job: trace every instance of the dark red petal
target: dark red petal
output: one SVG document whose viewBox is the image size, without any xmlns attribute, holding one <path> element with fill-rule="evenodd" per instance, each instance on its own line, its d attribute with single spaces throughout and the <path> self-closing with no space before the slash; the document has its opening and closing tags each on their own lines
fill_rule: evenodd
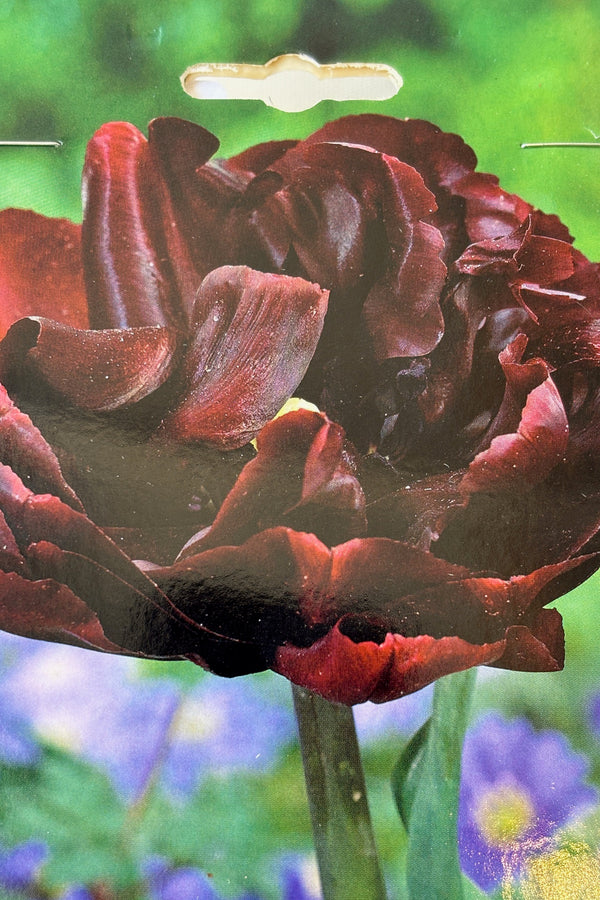
<svg viewBox="0 0 600 900">
<path fill-rule="evenodd" d="M 289 525 L 292 515 L 296 530 L 316 533 L 325 542 L 334 535 L 336 543 L 353 537 L 364 529 L 364 499 L 361 488 L 344 456 L 346 450 L 343 430 L 324 415 L 306 410 L 299 410 L 276 419 L 264 427 L 257 437 L 258 455 L 247 464 L 220 509 L 212 526 L 186 546 L 183 556 L 187 557 L 206 549 L 226 544 L 241 544 L 253 534 L 278 525 Z"/>
<path fill-rule="evenodd" d="M 404 485 L 401 489 L 388 493 L 367 506 L 367 511 L 369 536 L 388 537 L 414 545 L 423 550 L 429 550 L 432 541 L 436 541 L 456 512 L 465 507 L 468 501 L 457 488 L 465 470 L 450 471 L 446 474 L 431 476 Z"/>
<path fill-rule="evenodd" d="M 81 257 L 81 227 L 63 219 L 50 219 L 27 210 L 7 209 L 0 212 L 0 231 L 2 238 L 0 249 L 0 338 L 4 335 L 12 323 L 29 314 L 47 315 L 61 322 L 82 328 L 88 327 L 87 303 L 83 281 Z"/>
<path fill-rule="evenodd" d="M 403 120 L 375 114 L 364 114 L 344 117 L 328 123 L 306 139 L 305 143 L 328 142 L 339 142 L 357 144 L 369 147 L 407 163 L 420 172 L 429 188 L 435 192 L 438 186 L 449 187 L 473 171 L 477 161 L 474 151 L 457 135 L 443 132 L 436 126 L 426 121 L 417 119 Z"/>
<path fill-rule="evenodd" d="M 180 319 L 178 301 L 173 292 L 172 277 L 167 257 L 158 202 L 159 182 L 150 157 L 146 139 L 134 126 L 124 122 L 112 122 L 101 127 L 89 143 L 83 173 L 84 216 L 82 230 L 82 244 L 86 287 L 89 300 L 90 325 L 94 328 L 125 328 L 139 326 L 177 324 Z"/>
<path fill-rule="evenodd" d="M 219 170 L 207 163 L 218 148 L 220 142 L 213 134 L 195 123 L 172 117 L 156 118 L 149 125 L 149 155 L 159 176 L 157 196 L 168 255 L 172 265 L 172 277 L 177 285 L 180 301 L 188 322 L 192 315 L 194 303 L 202 278 L 212 269 L 230 260 L 223 255 L 228 244 L 228 237 L 224 229 L 226 215 L 244 187 L 247 177 L 240 186 L 235 180 L 219 177 Z"/>
<path fill-rule="evenodd" d="M 223 161 L 226 168 L 233 169 L 243 172 L 251 172 L 258 175 L 271 166 L 289 150 L 293 149 L 299 142 L 294 140 L 281 140 L 264 142 L 253 146 L 238 154 Z"/>
<path fill-rule="evenodd" d="M 384 617 L 396 623 L 396 630 L 400 631 L 400 621 L 406 617 L 407 628 L 421 630 L 419 622 L 426 609 L 419 609 L 419 595 L 432 587 L 449 585 L 461 582 L 470 575 L 468 570 L 451 564 L 415 547 L 385 538 L 353 539 L 332 549 L 332 565 L 329 583 L 324 593 L 322 608 L 313 610 L 310 616 L 316 621 L 330 621 L 346 614 L 352 614 L 376 617 L 380 622 Z M 439 617 L 441 623 L 444 619 L 444 614 L 440 609 Z"/>
<path fill-rule="evenodd" d="M 306 641 L 311 628 L 302 611 L 303 605 L 312 606 L 312 596 L 325 588 L 329 575 L 331 556 L 329 549 L 313 535 L 296 532 L 288 528 L 279 527 L 256 534 L 240 546 L 221 546 L 178 561 L 173 566 L 148 570 L 151 577 L 184 615 L 212 633 L 221 635 L 231 640 L 253 643 L 269 658 L 272 649 L 289 636 L 298 641 Z"/>
<path fill-rule="evenodd" d="M 1 630 L 28 637 L 97 649 L 116 654 L 122 650 L 106 637 L 95 613 L 64 585 L 51 580 L 29 581 L 14 573 L 0 572 L 0 626 Z"/>
<path fill-rule="evenodd" d="M 383 156 L 382 163 L 385 174 L 383 193 L 383 218 L 390 247 L 390 258 L 387 275 L 371 289 L 364 306 L 363 314 L 374 342 L 375 355 L 379 361 L 389 358 L 418 356 L 428 353 L 439 343 L 445 327 L 439 302 L 446 278 L 446 268 L 440 257 L 444 246 L 444 241 L 439 231 L 431 225 L 417 220 L 427 215 L 435 208 L 433 198 L 425 188 L 420 175 L 410 167 L 392 158 Z"/>
<path fill-rule="evenodd" d="M 439 257 L 444 245 L 440 232 L 432 226 L 422 223 L 417 223 L 409 236 L 410 245 L 404 258 L 397 267 L 374 286 L 370 292 L 363 308 L 363 315 L 373 339 L 377 358 L 380 362 L 387 358 L 417 356 L 427 354 L 439 343 L 444 331 L 444 321 L 439 302 L 446 275 L 446 268 Z"/>
<path fill-rule="evenodd" d="M 437 639 L 424 635 L 408 638 L 389 633 L 381 644 L 371 641 L 355 642 L 343 633 L 338 624 L 329 633 L 308 648 L 301 648 L 289 643 L 278 648 L 273 669 L 295 683 L 314 691 L 329 700 L 351 705 L 367 701 L 384 702 L 412 693 L 442 676 L 474 666 L 492 662 L 502 654 L 505 644 L 504 640 L 482 645 L 471 644 L 457 637 L 445 637 Z"/>
<path fill-rule="evenodd" d="M 0 384 L 0 461 L 12 469 L 30 484 L 37 493 L 53 493 L 75 509 L 83 511 L 82 503 L 64 478 L 58 460 L 50 446 L 28 416 L 21 412 L 12 402 L 5 389 Z"/>
<path fill-rule="evenodd" d="M 108 639 L 125 652 L 162 657 L 177 657 L 185 653 L 197 652 L 201 644 L 199 640 L 200 629 L 193 623 L 187 623 L 157 590 L 142 592 L 136 587 L 96 561 L 82 554 L 56 546 L 52 541 L 38 541 L 27 548 L 27 561 L 36 578 L 64 584 L 96 614 Z M 153 584 L 143 576 L 139 580 L 144 588 Z"/>
<path fill-rule="evenodd" d="M 519 671 L 540 672 L 561 670 L 564 666 L 565 650 L 564 634 L 561 615 L 554 609 L 542 609 L 529 627 L 515 626 L 508 629 L 506 635 L 506 650 L 493 664 L 497 667 Z"/>
<path fill-rule="evenodd" d="M 163 424 L 161 430 L 167 437 L 185 441 L 202 441 L 227 448 L 239 447 L 251 440 L 277 412 L 299 384 L 312 357 L 320 335 L 327 306 L 328 292 L 302 279 L 262 273 L 243 267 L 223 267 L 214 271 L 202 282 L 195 313 L 194 337 L 184 362 L 183 398 L 178 408 Z"/>
<path fill-rule="evenodd" d="M 364 217 L 368 205 L 379 199 L 387 246 L 381 273 L 371 290 L 362 310 L 372 339 L 377 360 L 426 354 L 438 344 L 443 332 L 443 318 L 439 302 L 446 276 L 446 268 L 440 257 L 444 247 L 443 238 L 437 229 L 421 220 L 431 215 L 436 208 L 435 197 L 426 187 L 420 174 L 409 165 L 365 148 L 335 144 L 317 144 L 305 152 L 306 162 L 339 172 L 343 180 L 362 201 L 356 213 Z M 342 221 L 333 221 L 329 228 L 347 243 L 351 217 L 346 210 Z M 350 267 L 356 278 L 362 270 L 355 263 Z M 298 254 L 306 266 L 306 260 L 299 246 L 295 244 Z M 309 256 L 317 256 L 317 248 L 313 247 Z M 357 255 L 360 248 L 354 248 L 353 256 Z"/>
<path fill-rule="evenodd" d="M 0 465 L 0 507 L 22 551 L 25 552 L 31 543 L 49 541 L 64 549 L 95 560 L 143 593 L 155 593 L 155 585 L 108 539 L 104 533 L 83 514 L 73 509 L 56 497 L 47 494 L 41 495 L 33 494 L 10 468 Z"/>
<path fill-rule="evenodd" d="M 532 234 L 527 236 L 516 255 L 516 261 L 518 268 L 520 280 L 527 282 L 531 282 L 544 286 L 549 286 L 568 279 L 575 271 L 575 258 L 577 253 L 570 244 L 563 241 L 547 237 Z"/>
<path fill-rule="evenodd" d="M 0 510 L 0 570 L 7 572 L 12 571 L 21 572 L 24 568 L 25 563 L 18 546 L 13 533 L 9 526 L 3 513 Z"/>
<path fill-rule="evenodd" d="M 169 376 L 177 343 L 176 331 L 159 326 L 103 330 L 78 330 L 47 319 L 32 317 L 15 324 L 4 342 L 14 364 L 16 354 L 22 355 L 27 369 L 34 378 L 43 381 L 77 408 L 99 411 L 107 411 L 134 404 L 156 390 Z"/>
<path fill-rule="evenodd" d="M 461 490 L 471 493 L 480 491 L 487 492 L 526 490 L 545 480 L 554 467 L 562 460 L 567 449 L 569 428 L 566 413 L 559 393 L 551 378 L 547 376 L 543 382 L 529 392 L 516 432 L 503 434 L 493 437 L 489 448 L 479 453 L 471 463 L 461 483 Z M 520 372 L 515 371 L 515 364 L 508 362 L 505 352 L 507 383 L 504 408 L 500 410 L 499 417 L 508 421 L 521 386 L 516 382 L 533 377 L 537 380 L 540 368 L 545 365 L 539 361 L 533 360 L 523 365 Z"/>
<path fill-rule="evenodd" d="M 470 241 L 475 242 L 493 239 L 503 235 L 508 235 L 521 225 L 533 211 L 533 207 L 514 194 L 510 194 L 500 188 L 496 176 L 482 173 L 471 173 L 453 184 L 452 191 L 457 197 L 463 198 L 466 204 L 465 217 L 465 225 Z"/>
<path fill-rule="evenodd" d="M 455 264 L 461 273 L 485 277 L 495 274 L 505 274 L 510 280 L 548 286 L 567 280 L 575 271 L 577 253 L 569 243 L 549 237 L 533 234 L 534 218 L 530 215 L 520 228 L 506 235 L 472 244 L 466 249 Z"/>
</svg>

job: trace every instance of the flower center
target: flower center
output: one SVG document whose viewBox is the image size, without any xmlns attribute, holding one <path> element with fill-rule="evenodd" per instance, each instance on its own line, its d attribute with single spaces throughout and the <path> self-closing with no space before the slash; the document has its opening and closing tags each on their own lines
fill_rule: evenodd
<svg viewBox="0 0 600 900">
<path fill-rule="evenodd" d="M 199 743 L 208 740 L 218 734 L 223 728 L 226 722 L 226 716 L 223 710 L 205 700 L 187 698 L 177 712 L 173 722 L 171 736 L 176 739 L 191 743 Z"/>
<path fill-rule="evenodd" d="M 493 787 L 483 795 L 476 812 L 475 819 L 486 841 L 491 845 L 500 846 L 508 845 L 519 839 L 524 834 L 534 821 L 535 812 L 529 795 L 521 788 L 507 784 Z"/>
</svg>

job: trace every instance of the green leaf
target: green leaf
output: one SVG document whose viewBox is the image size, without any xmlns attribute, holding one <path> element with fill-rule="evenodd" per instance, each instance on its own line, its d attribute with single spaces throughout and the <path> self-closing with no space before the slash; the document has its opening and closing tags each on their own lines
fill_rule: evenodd
<svg viewBox="0 0 600 900">
<path fill-rule="evenodd" d="M 410 814 L 418 784 L 423 755 L 426 750 L 430 721 L 428 719 L 409 741 L 392 772 L 392 788 L 400 816 L 407 831 L 409 830 Z"/>
<path fill-rule="evenodd" d="M 409 900 L 465 900 L 474 894 L 465 894 L 458 856 L 457 837 L 457 822 L 462 744 L 468 721 L 470 702 L 475 676 L 473 669 L 438 680 L 436 684 L 431 718 L 410 741 L 394 770 L 392 784 L 398 810 L 408 832 L 407 877 Z"/>
</svg>

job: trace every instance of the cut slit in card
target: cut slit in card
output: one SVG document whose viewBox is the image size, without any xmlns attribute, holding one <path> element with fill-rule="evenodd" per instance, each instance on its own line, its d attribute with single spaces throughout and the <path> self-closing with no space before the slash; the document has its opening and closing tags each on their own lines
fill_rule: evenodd
<svg viewBox="0 0 600 900">
<path fill-rule="evenodd" d="M 189 67 L 180 78 L 185 92 L 197 99 L 244 100 L 261 100 L 268 106 L 287 112 L 299 112 L 310 108 L 323 100 L 347 101 L 351 100 L 374 101 L 391 99 L 402 86 L 402 78 L 394 68 L 383 64 L 341 63 L 322 65 L 302 54 L 284 54 L 272 59 L 264 65 L 246 64 L 201 63 Z"/>
</svg>

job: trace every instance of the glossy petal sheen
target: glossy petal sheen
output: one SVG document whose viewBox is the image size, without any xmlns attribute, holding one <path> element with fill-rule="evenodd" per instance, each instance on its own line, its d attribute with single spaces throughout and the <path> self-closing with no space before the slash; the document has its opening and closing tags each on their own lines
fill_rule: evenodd
<svg viewBox="0 0 600 900">
<path fill-rule="evenodd" d="M 163 425 L 162 432 L 170 438 L 188 441 L 206 441 L 228 448 L 240 446 L 252 439 L 292 394 L 302 378 L 317 344 L 327 306 L 328 292 L 302 279 L 261 273 L 244 267 L 223 267 L 208 275 L 202 285 L 195 310 L 194 337 L 184 361 L 183 401 Z"/>
</svg>

